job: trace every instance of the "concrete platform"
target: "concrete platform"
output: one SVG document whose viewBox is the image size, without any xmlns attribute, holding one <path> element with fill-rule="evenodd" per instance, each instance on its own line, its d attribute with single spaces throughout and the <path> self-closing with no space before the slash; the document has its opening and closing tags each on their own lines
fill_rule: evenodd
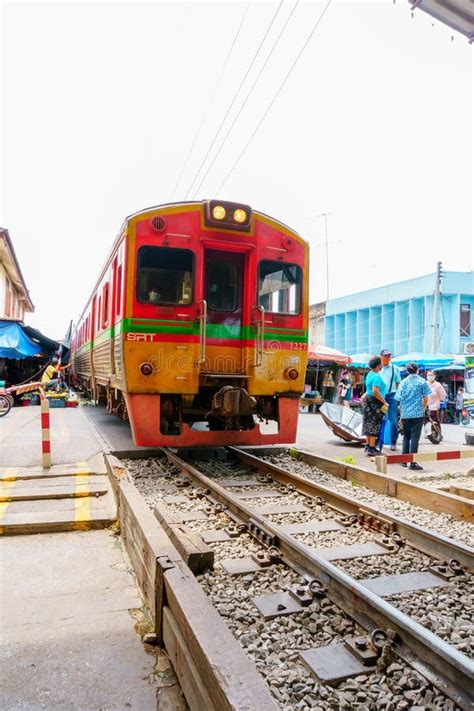
<svg viewBox="0 0 474 711">
<path fill-rule="evenodd" d="M 40 467 L 42 463 L 41 456 L 41 438 L 40 407 L 31 406 L 27 408 L 13 408 L 7 416 L 0 419 L 0 464 L 1 468 L 12 467 Z M 101 444 L 94 435 L 83 412 L 83 408 L 50 409 L 50 428 L 52 459 L 52 465 L 75 465 L 79 462 L 87 461 L 103 451 Z"/>
<path fill-rule="evenodd" d="M 0 652 L 2 671 L 2 682 L 0 690 L 0 708 L 6 711 L 36 711 L 40 709 L 51 711 L 153 711 L 157 708 L 155 664 L 161 663 L 160 676 L 168 676 L 167 684 L 173 684 L 174 676 L 166 660 L 147 653 L 133 625 L 142 605 L 121 540 L 108 531 L 91 531 L 79 533 L 60 533 L 0 539 L 1 572 L 0 613 L 1 618 Z M 181 708 L 177 704 L 161 708 Z"/>
<path fill-rule="evenodd" d="M 0 535 L 96 529 L 108 526 L 116 519 L 116 505 L 107 474 L 102 449 L 102 444 L 79 409 L 51 410 L 51 441 L 53 467 L 44 470 L 40 464 L 40 408 L 14 408 L 5 419 L 0 422 Z"/>
</svg>

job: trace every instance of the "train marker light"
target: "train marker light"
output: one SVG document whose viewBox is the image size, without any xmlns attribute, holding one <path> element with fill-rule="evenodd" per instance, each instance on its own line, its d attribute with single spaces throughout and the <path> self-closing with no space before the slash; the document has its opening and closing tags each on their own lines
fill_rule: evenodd
<svg viewBox="0 0 474 711">
<path fill-rule="evenodd" d="M 216 205 L 212 210 L 212 217 L 217 220 L 221 220 L 225 219 L 226 215 L 226 211 L 224 207 L 221 205 Z"/>
<path fill-rule="evenodd" d="M 244 210 L 239 208 L 234 211 L 233 216 L 234 220 L 239 223 L 243 223 L 245 222 L 247 218 L 247 214 Z"/>
<path fill-rule="evenodd" d="M 287 377 L 293 380 L 294 380 L 298 379 L 299 375 L 299 374 L 298 370 L 294 368 L 291 368 L 286 371 L 286 373 Z"/>
<path fill-rule="evenodd" d="M 215 200 L 204 201 L 203 208 L 204 227 L 222 230 L 229 230 L 250 233 L 252 226 L 252 210 L 250 206 L 239 203 Z"/>
<path fill-rule="evenodd" d="M 154 371 L 153 366 L 149 363 L 145 362 L 140 365 L 140 371 L 143 375 L 147 376 L 152 375 L 153 371 Z"/>
</svg>

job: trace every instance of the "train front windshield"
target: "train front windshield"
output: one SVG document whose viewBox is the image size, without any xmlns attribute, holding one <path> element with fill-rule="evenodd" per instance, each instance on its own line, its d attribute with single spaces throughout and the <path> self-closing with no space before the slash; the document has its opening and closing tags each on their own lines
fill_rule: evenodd
<svg viewBox="0 0 474 711">
<path fill-rule="evenodd" d="M 193 253 L 189 250 L 160 247 L 147 246 L 139 248 L 138 257 L 137 284 L 136 292 L 138 301 L 144 303 L 159 303 L 169 305 L 189 305 L 192 301 L 193 259 Z"/>
<path fill-rule="evenodd" d="M 258 292 L 259 303 L 267 312 L 292 315 L 300 314 L 301 304 L 302 271 L 299 265 L 287 264 L 280 262 L 265 260 L 260 263 L 259 274 L 259 294 Z"/>
</svg>

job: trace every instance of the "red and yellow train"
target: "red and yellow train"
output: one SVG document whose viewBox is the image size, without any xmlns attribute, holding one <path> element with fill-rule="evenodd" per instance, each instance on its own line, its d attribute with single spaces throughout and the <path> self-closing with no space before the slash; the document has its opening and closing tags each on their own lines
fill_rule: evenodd
<svg viewBox="0 0 474 711">
<path fill-rule="evenodd" d="M 284 443 L 295 441 L 300 393 L 303 389 L 307 355 L 309 246 L 300 236 L 280 222 L 241 204 L 213 200 L 157 206 L 131 215 L 125 221 L 74 332 L 71 349 L 73 377 L 96 401 L 106 402 L 109 411 L 129 419 L 136 445 L 175 446 Z"/>
</svg>

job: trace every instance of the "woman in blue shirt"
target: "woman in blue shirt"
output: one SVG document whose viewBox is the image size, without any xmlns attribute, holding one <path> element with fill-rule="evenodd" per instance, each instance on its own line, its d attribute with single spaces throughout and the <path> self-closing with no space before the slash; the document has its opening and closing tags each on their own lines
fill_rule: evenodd
<svg viewBox="0 0 474 711">
<path fill-rule="evenodd" d="M 414 453 L 418 453 L 418 446 L 424 419 L 424 415 L 428 402 L 428 398 L 431 393 L 431 389 L 427 382 L 417 373 L 419 369 L 417 363 L 409 362 L 406 367 L 409 376 L 403 380 L 395 396 L 400 403 L 403 426 L 403 454 Z M 416 462 L 412 462 L 409 468 L 413 470 L 421 470 L 424 468 Z M 401 465 L 407 467 L 406 462 Z"/>
<path fill-rule="evenodd" d="M 366 437 L 366 444 L 365 451 L 368 456 L 378 455 L 378 451 L 375 446 L 379 437 L 383 416 L 388 411 L 388 406 L 385 400 L 385 393 L 386 387 L 379 373 L 382 368 L 382 362 L 380 357 L 374 356 L 369 362 L 370 371 L 367 375 L 365 380 L 366 394 L 363 405 L 363 433 Z"/>
</svg>

